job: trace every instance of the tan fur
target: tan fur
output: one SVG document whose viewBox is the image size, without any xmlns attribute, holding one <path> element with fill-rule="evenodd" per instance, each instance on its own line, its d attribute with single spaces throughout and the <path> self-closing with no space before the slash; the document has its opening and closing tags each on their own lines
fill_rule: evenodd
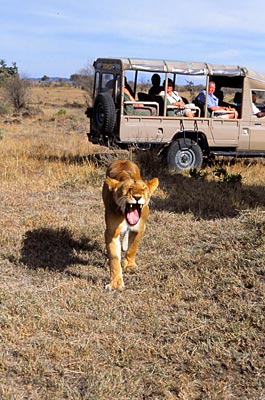
<svg viewBox="0 0 265 400">
<path fill-rule="evenodd" d="M 145 225 L 149 212 L 149 208 L 148 204 L 151 196 L 158 186 L 158 179 L 155 178 L 149 181 L 145 181 L 141 178 L 140 171 L 137 165 L 130 161 L 126 160 L 117 160 L 112 163 L 107 170 L 105 181 L 103 185 L 102 195 L 105 207 L 105 220 L 106 224 L 105 237 L 106 246 L 109 259 L 110 273 L 110 283 L 106 288 L 110 290 L 115 289 L 122 290 L 124 287 L 121 264 L 121 244 L 120 240 L 123 236 L 122 247 L 126 252 L 123 267 L 125 269 L 136 267 L 135 259 L 137 250 L 145 229 Z"/>
</svg>

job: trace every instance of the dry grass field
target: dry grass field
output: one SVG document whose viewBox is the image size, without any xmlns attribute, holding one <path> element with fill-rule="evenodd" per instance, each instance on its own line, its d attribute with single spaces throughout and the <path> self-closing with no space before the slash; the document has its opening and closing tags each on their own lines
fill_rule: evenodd
<svg viewBox="0 0 265 400">
<path fill-rule="evenodd" d="M 104 214 L 101 192 L 108 156 L 97 162 L 90 156 L 103 150 L 87 143 L 86 135 L 88 124 L 84 114 L 85 102 L 83 91 L 71 88 L 37 88 L 33 90 L 34 105 L 40 112 L 30 118 L 0 117 L 0 270 L 0 400 L 174 400 L 264 400 L 264 329 L 265 199 L 265 160 L 239 160 L 223 165 L 229 176 L 241 174 L 242 182 L 223 182 L 213 173 L 216 166 L 206 167 L 201 176 L 178 175 L 165 169 L 157 159 L 144 154 L 137 159 L 145 178 L 159 177 L 160 185 L 153 197 L 147 229 L 138 254 L 138 269 L 125 275 L 125 291 L 108 293 L 103 289 L 109 278 L 104 242 Z M 125 152 L 122 157 L 133 157 Z"/>
</svg>

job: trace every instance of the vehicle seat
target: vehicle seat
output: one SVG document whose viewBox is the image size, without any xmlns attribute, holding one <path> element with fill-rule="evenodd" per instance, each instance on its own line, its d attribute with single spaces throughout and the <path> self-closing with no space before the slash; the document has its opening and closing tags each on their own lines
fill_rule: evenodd
<svg viewBox="0 0 265 400">
<path fill-rule="evenodd" d="M 137 115 L 148 116 L 152 115 L 152 110 L 151 112 L 150 108 L 144 107 L 138 107 L 140 108 L 135 107 L 131 104 L 126 104 L 126 102 L 125 101 L 124 108 L 124 114 L 127 115 Z"/>
<path fill-rule="evenodd" d="M 164 112 L 164 97 L 159 95 L 155 95 L 153 98 L 153 101 L 157 102 L 159 106 L 159 115 L 162 116 Z"/>
<path fill-rule="evenodd" d="M 241 117 L 242 101 L 242 92 L 236 92 L 234 96 L 233 102 L 234 102 L 236 110 L 238 111 L 239 117 L 239 118 Z"/>
<path fill-rule="evenodd" d="M 200 109 L 200 115 L 201 117 L 205 117 L 205 103 L 202 102 L 198 100 L 198 96 L 196 96 L 194 100 L 193 99 L 193 103 L 196 104 L 194 105 Z M 211 114 L 208 110 L 207 112 L 207 117 L 210 117 L 211 115 Z"/>
<path fill-rule="evenodd" d="M 146 116 L 157 115 L 158 109 L 158 105 L 153 103 L 154 104 L 150 104 L 150 101 L 145 104 L 143 101 L 144 105 L 145 106 L 138 106 L 137 108 L 137 103 L 141 104 L 143 103 L 140 102 L 144 100 L 132 102 L 127 94 L 124 94 L 124 115 L 137 115 Z"/>
<path fill-rule="evenodd" d="M 153 97 L 146 93 L 142 92 L 138 92 L 138 97 L 139 101 L 154 101 Z"/>
<path fill-rule="evenodd" d="M 233 100 L 236 106 L 238 106 L 242 104 L 242 93 L 240 92 L 236 92 L 234 96 L 234 99 Z"/>
</svg>

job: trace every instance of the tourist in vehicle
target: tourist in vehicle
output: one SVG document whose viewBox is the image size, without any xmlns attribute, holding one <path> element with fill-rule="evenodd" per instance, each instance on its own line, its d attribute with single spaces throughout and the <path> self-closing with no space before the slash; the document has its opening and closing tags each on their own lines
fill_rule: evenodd
<svg viewBox="0 0 265 400">
<path fill-rule="evenodd" d="M 124 77 L 125 85 L 125 87 L 131 96 L 135 95 L 133 93 L 133 91 L 131 87 L 128 82 L 126 77 Z"/>
<path fill-rule="evenodd" d="M 156 74 L 153 74 L 151 79 L 152 85 L 152 86 L 149 90 L 148 94 L 153 97 L 160 94 L 159 93 L 163 90 L 163 87 L 161 85 L 161 79 L 159 74 L 155 73 Z"/>
<path fill-rule="evenodd" d="M 173 106 L 177 108 L 169 109 L 167 113 L 169 115 L 173 114 L 171 115 L 190 117 L 188 118 L 193 118 L 194 116 L 192 109 L 195 110 L 195 105 L 193 104 L 185 104 L 185 103 L 182 98 L 178 93 L 177 91 L 173 91 L 173 81 L 170 79 L 168 79 L 167 92 L 166 97 L 168 105 L 169 106 Z M 158 94 L 165 97 L 165 92 L 163 89 L 163 91 Z M 163 87 L 164 89 L 165 87 L 165 82 L 164 80 Z"/>
<path fill-rule="evenodd" d="M 265 112 L 261 111 L 256 105 L 257 95 L 255 91 L 252 91 L 252 110 L 253 114 L 259 118 L 264 117 L 265 117 Z"/>
<path fill-rule="evenodd" d="M 147 115 L 145 116 L 152 115 L 157 115 L 157 111 L 154 107 L 148 106 L 146 106 L 140 102 L 137 102 L 137 101 L 130 92 L 128 88 L 126 86 L 126 82 L 125 82 L 123 90 L 124 94 L 124 103 L 125 101 L 124 109 L 124 113 L 127 115 Z M 128 102 L 132 102 L 128 104 L 125 103 Z"/>
<path fill-rule="evenodd" d="M 238 117 L 238 113 L 235 108 L 228 106 L 219 106 L 219 101 L 218 97 L 214 94 L 216 89 L 216 85 L 214 81 L 210 81 L 209 83 L 208 90 L 208 102 L 207 107 L 210 112 L 214 112 L 214 116 L 219 118 L 228 119 L 237 119 Z M 206 91 L 207 90 L 203 89 L 196 98 L 196 101 L 205 104 L 206 98 Z"/>
</svg>

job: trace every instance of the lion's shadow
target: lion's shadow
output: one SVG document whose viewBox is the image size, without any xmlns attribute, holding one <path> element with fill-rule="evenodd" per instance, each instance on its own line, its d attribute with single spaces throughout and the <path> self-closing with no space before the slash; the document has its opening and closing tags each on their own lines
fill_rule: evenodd
<svg viewBox="0 0 265 400">
<path fill-rule="evenodd" d="M 100 245 L 96 242 L 86 237 L 78 240 L 75 240 L 70 232 L 64 228 L 60 229 L 41 228 L 33 230 L 26 231 L 22 244 L 20 261 L 28 268 L 35 269 L 46 268 L 50 270 L 63 272 L 68 267 L 75 264 L 88 265 L 90 261 L 81 257 L 81 251 L 86 252 L 88 255 L 93 253 L 93 260 L 96 260 L 97 266 L 102 268 L 104 265 L 104 253 Z"/>
</svg>

